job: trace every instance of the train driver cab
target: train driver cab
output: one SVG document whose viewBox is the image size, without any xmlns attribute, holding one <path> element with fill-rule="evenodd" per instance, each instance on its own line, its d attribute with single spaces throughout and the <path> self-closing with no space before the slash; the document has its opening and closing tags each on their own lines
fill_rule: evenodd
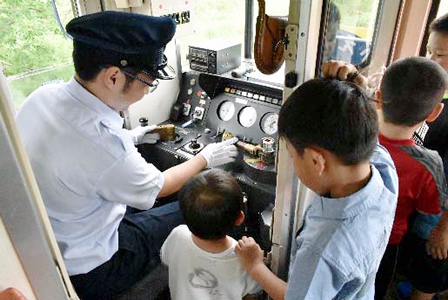
<svg viewBox="0 0 448 300">
<path fill-rule="evenodd" d="M 287 278 L 293 241 L 309 202 L 310 192 L 297 178 L 284 142 L 278 136 L 278 113 L 290 94 L 302 83 L 321 74 L 322 62 L 333 59 L 352 63 L 367 76 L 372 75 L 398 57 L 417 54 L 424 41 L 424 33 L 429 19 L 434 18 L 440 1 L 334 0 L 239 0 L 219 1 L 197 0 L 52 0 L 51 5 L 43 0 L 36 4 L 43 14 L 27 21 L 43 24 L 34 29 L 36 36 L 27 40 L 22 35 L 28 28 L 8 27 L 9 37 L 4 39 L 12 50 L 0 57 L 4 75 L 1 82 L 0 168 L 0 237 L 5 241 L 0 248 L 0 289 L 15 285 L 30 299 L 78 299 L 71 285 L 36 182 L 14 122 L 15 112 L 31 92 L 39 86 L 68 80 L 73 74 L 71 41 L 63 28 L 71 18 L 108 10 L 122 11 L 154 16 L 168 16 L 177 24 L 176 34 L 165 51 L 174 80 L 160 82 L 158 88 L 120 114 L 127 130 L 140 126 L 157 125 L 158 138 L 144 137 L 136 147 L 143 158 L 162 171 L 191 159 L 210 144 L 237 137 L 238 156 L 236 161 L 221 167 L 235 176 L 245 195 L 245 223 L 234 232 L 234 238 L 251 235 L 265 252 L 266 265 L 283 280 Z M 41 44 L 46 53 L 55 53 L 53 62 L 39 60 L 45 53 L 33 51 L 41 47 L 19 46 L 24 42 Z M 410 18 L 421 26 L 418 39 L 407 38 L 415 28 L 408 27 Z M 122 299 L 143 299 L 135 289 L 125 294 Z M 157 200 L 156 206 L 177 200 L 175 195 Z M 28 18 L 22 12 L 19 18 Z M 17 38 L 15 47 L 12 34 Z"/>
</svg>

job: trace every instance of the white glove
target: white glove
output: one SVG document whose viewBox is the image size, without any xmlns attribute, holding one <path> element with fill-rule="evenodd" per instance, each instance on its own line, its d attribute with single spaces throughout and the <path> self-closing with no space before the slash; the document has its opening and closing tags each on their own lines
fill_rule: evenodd
<svg viewBox="0 0 448 300">
<path fill-rule="evenodd" d="M 160 135 L 157 133 L 149 134 L 145 134 L 155 129 L 158 125 L 150 125 L 148 126 L 143 126 L 145 127 L 140 126 L 128 131 L 132 138 L 133 143 L 136 145 L 144 143 L 154 144 L 155 143 L 160 139 Z"/>
<path fill-rule="evenodd" d="M 199 154 L 203 156 L 207 163 L 207 168 L 211 168 L 215 167 L 235 161 L 238 154 L 238 150 L 234 144 L 239 140 L 235 137 L 228 140 L 218 143 L 213 143 L 206 146 Z"/>
</svg>

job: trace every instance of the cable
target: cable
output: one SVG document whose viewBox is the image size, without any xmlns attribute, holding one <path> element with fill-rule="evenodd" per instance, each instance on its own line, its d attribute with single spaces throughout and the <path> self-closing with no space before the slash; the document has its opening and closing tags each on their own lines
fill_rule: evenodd
<svg viewBox="0 0 448 300">
<path fill-rule="evenodd" d="M 58 24 L 58 26 L 60 30 L 64 35 L 70 39 L 73 39 L 66 31 L 62 25 L 60 19 L 56 4 L 55 1 L 57 0 L 51 0 L 52 5 L 54 13 L 55 13 L 56 20 Z"/>
</svg>

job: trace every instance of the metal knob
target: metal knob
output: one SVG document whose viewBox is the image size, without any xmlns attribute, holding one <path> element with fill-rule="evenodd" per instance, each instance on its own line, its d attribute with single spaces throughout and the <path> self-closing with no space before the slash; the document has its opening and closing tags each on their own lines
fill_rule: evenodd
<svg viewBox="0 0 448 300">
<path fill-rule="evenodd" d="M 142 127 L 144 127 L 149 125 L 148 120 L 148 118 L 146 117 L 141 117 L 140 119 L 139 117 L 139 122 Z"/>
<path fill-rule="evenodd" d="M 190 148 L 193 149 L 197 149 L 201 146 L 200 145 L 197 141 L 196 139 L 192 139 L 190 143 Z"/>
<path fill-rule="evenodd" d="M 267 152 L 273 152 L 274 150 L 275 140 L 271 137 L 265 137 L 261 139 L 262 143 L 262 146 L 264 151 Z"/>
</svg>

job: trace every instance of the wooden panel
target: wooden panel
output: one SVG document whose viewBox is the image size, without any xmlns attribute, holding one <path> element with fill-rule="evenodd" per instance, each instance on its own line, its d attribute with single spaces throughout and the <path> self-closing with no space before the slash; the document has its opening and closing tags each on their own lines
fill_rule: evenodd
<svg viewBox="0 0 448 300">
<path fill-rule="evenodd" d="M 393 60 L 403 57 L 419 55 L 419 52 L 425 32 L 425 27 L 431 6 L 431 0 L 407 0 L 404 4 L 402 16 L 399 26 L 396 46 L 393 53 Z"/>
</svg>

